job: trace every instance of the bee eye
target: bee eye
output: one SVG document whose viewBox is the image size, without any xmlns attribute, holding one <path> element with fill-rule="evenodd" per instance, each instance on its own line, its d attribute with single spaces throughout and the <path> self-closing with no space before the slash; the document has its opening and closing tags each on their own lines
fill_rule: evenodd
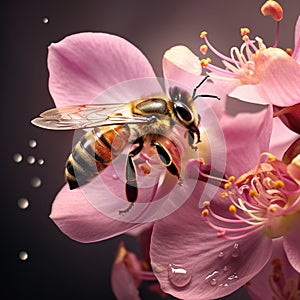
<svg viewBox="0 0 300 300">
<path fill-rule="evenodd" d="M 177 115 L 180 120 L 184 122 L 189 122 L 193 121 L 193 115 L 189 108 L 184 104 L 179 102 L 178 103 L 174 103 L 174 107 Z"/>
</svg>

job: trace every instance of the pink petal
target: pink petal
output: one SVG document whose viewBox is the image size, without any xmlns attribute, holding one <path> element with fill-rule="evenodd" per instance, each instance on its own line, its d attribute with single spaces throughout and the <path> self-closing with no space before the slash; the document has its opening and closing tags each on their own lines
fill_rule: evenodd
<svg viewBox="0 0 300 300">
<path fill-rule="evenodd" d="M 255 58 L 256 71 L 260 79 L 260 82 L 266 93 L 270 102 L 274 105 L 281 106 L 281 107 L 293 105 L 299 103 L 300 99 L 300 64 L 284 51 L 278 48 L 269 48 L 262 51 Z"/>
<path fill-rule="evenodd" d="M 299 232 L 300 226 L 299 219 L 297 219 L 291 230 L 284 236 L 283 243 L 284 249 L 287 256 L 289 262 L 295 270 L 299 273 L 300 273 L 300 250 L 299 252 L 300 246 Z M 299 218 L 299 214 L 295 217 Z"/>
<path fill-rule="evenodd" d="M 298 18 L 295 29 L 295 39 L 294 50 L 292 56 L 296 61 L 300 62 L 300 17 L 298 17 Z"/>
<path fill-rule="evenodd" d="M 269 258 L 271 253 L 271 240 L 263 237 L 261 234 L 253 234 L 251 237 L 237 241 L 238 245 L 239 253 L 236 257 L 232 257 L 235 242 L 220 238 L 218 238 L 215 230 L 208 226 L 201 216 L 201 212 L 198 206 L 198 196 L 203 189 L 203 185 L 199 184 L 193 194 L 185 204 L 172 215 L 155 223 L 152 236 L 151 250 L 150 253 L 153 270 L 161 285 L 163 291 L 181 299 L 215 299 L 231 293 L 243 285 L 260 271 Z M 170 281 L 168 274 L 168 268 L 169 264 L 175 264 L 186 270 L 192 276 L 189 283 L 187 279 L 184 286 L 177 287 L 175 283 Z"/>
<path fill-rule="evenodd" d="M 227 161 L 226 172 L 228 176 L 232 175 L 239 176 L 243 173 L 247 172 L 249 168 L 254 167 L 257 163 L 261 153 L 269 150 L 269 144 L 272 128 L 272 107 L 269 106 L 261 111 L 256 113 L 240 113 L 235 116 L 224 115 L 220 122 L 225 136 L 226 144 Z"/>
<path fill-rule="evenodd" d="M 53 44 L 49 47 L 48 64 L 50 76 L 49 81 L 49 86 L 50 92 L 55 102 L 56 106 L 62 106 L 76 104 L 91 103 L 95 97 L 107 89 L 121 82 L 139 78 L 152 77 L 156 77 L 150 64 L 143 54 L 134 46 L 124 39 L 113 35 L 102 33 L 80 33 L 69 36 L 57 43 Z"/>
<path fill-rule="evenodd" d="M 283 247 L 282 238 L 273 240 L 273 248 L 272 255 L 269 261 L 259 274 L 249 281 L 247 285 L 246 284 L 248 291 L 253 299 L 258 300 L 273 300 L 275 295 L 270 284 L 269 278 L 273 271 L 272 261 L 275 259 L 280 259 L 282 266 L 282 270 L 284 274 L 285 280 L 293 279 L 297 286 L 298 275 L 296 271 L 292 268 L 285 254 Z"/>
<path fill-rule="evenodd" d="M 68 186 L 66 184 L 56 197 L 52 207 L 50 218 L 54 221 L 61 231 L 71 238 L 80 242 L 93 242 L 102 240 L 121 234 L 134 227 L 137 224 L 118 221 L 107 216 L 101 213 L 91 205 L 91 204 L 80 189 L 77 189 L 70 191 Z M 110 195 L 101 195 L 103 201 L 110 201 Z"/>
</svg>

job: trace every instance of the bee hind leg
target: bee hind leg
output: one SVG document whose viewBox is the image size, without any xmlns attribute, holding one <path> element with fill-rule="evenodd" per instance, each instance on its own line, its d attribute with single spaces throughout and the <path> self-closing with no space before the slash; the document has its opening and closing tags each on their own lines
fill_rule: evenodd
<svg viewBox="0 0 300 300">
<path fill-rule="evenodd" d="M 119 210 L 119 215 L 125 214 L 129 212 L 133 206 L 138 196 L 138 190 L 136 176 L 136 169 L 135 164 L 133 158 L 142 151 L 144 143 L 144 141 L 143 137 L 139 137 L 134 143 L 139 145 L 129 153 L 127 158 L 126 165 L 125 174 L 126 182 L 125 189 L 126 193 L 126 197 L 130 204 L 125 210 Z"/>
</svg>

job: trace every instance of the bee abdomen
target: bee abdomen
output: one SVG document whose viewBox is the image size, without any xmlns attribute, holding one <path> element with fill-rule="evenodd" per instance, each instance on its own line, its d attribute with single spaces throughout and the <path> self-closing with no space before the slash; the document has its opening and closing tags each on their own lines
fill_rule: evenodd
<svg viewBox="0 0 300 300">
<path fill-rule="evenodd" d="M 112 126 L 108 128 L 97 128 L 87 133 L 75 146 L 67 161 L 65 171 L 66 179 L 71 190 L 87 183 L 107 167 L 111 163 L 113 159 L 121 153 L 127 144 L 129 133 L 125 126 Z"/>
</svg>

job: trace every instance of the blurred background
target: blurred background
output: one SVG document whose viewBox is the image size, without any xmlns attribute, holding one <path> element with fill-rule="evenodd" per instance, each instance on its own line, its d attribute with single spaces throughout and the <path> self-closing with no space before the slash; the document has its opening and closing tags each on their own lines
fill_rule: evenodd
<svg viewBox="0 0 300 300">
<path fill-rule="evenodd" d="M 18 0 L 2 4 L 1 13 L 1 107 L 1 188 L 3 192 L 1 197 L 2 277 L 0 299 L 115 299 L 110 286 L 110 273 L 116 250 L 120 241 L 125 241 L 127 248 L 138 253 L 138 244 L 135 238 L 127 236 L 120 236 L 100 243 L 82 244 L 71 240 L 60 232 L 48 216 L 56 194 L 64 184 L 64 165 L 71 149 L 73 132 L 57 132 L 42 130 L 31 125 L 30 120 L 41 112 L 55 106 L 48 91 L 47 48 L 50 43 L 58 41 L 70 34 L 87 31 L 106 32 L 122 36 L 140 49 L 150 61 L 158 76 L 162 75 L 161 61 L 164 51 L 177 44 L 184 44 L 197 53 L 202 42 L 199 38 L 199 33 L 204 30 L 208 31 L 210 40 L 216 48 L 227 55 L 231 46 L 240 46 L 241 40 L 239 31 L 240 27 L 250 27 L 252 36 L 258 35 L 264 39 L 265 44 L 271 46 L 274 42 L 276 25 L 271 18 L 265 18 L 259 13 L 263 1 L 212 0 L 208 1 L 195 0 L 183 1 L 160 0 L 144 1 L 135 0 L 85 1 L 52 0 L 48 1 Z M 279 46 L 283 48 L 293 48 L 294 26 L 300 11 L 300 0 L 281 0 L 285 15 L 281 25 Z M 223 299 L 249 299 L 243 289 Z M 141 299 L 159 299 L 156 294 L 150 293 L 144 286 L 141 291 Z"/>
</svg>

